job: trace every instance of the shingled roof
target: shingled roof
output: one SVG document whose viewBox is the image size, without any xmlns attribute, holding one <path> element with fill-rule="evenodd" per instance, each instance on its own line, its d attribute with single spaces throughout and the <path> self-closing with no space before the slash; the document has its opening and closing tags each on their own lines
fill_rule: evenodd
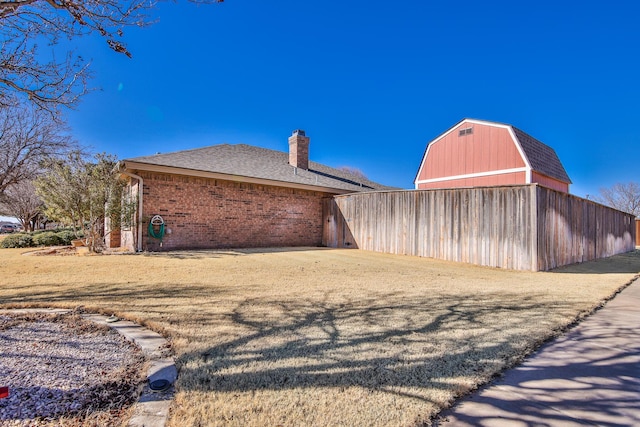
<svg viewBox="0 0 640 427">
<path fill-rule="evenodd" d="M 568 175 L 554 149 L 543 143 L 519 129 L 508 124 L 512 129 L 533 170 L 537 172 L 570 184 L 572 183 Z"/>
<path fill-rule="evenodd" d="M 289 164 L 289 157 L 288 153 L 242 144 L 222 144 L 201 148 L 181 151 L 170 153 L 139 157 L 123 160 L 126 168 L 136 169 L 136 164 L 141 165 L 158 166 L 216 174 L 223 174 L 234 180 L 240 180 L 244 177 L 263 180 L 274 181 L 272 185 L 318 187 L 318 191 L 336 190 L 337 193 L 355 192 L 392 189 L 380 184 L 346 171 L 334 168 L 310 161 L 308 170 L 296 168 Z"/>
</svg>

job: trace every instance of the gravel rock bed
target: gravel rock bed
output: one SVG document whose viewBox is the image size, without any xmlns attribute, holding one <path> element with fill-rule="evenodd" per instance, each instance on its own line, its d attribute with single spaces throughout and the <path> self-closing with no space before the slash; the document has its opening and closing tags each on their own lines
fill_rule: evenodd
<svg viewBox="0 0 640 427">
<path fill-rule="evenodd" d="M 9 397 L 0 400 L 0 426 L 81 425 L 121 425 L 126 409 L 136 401 L 143 380 L 144 357 L 140 349 L 109 328 L 85 320 L 77 313 L 51 315 L 42 313 L 14 314 L 0 313 L 0 386 L 9 386 Z"/>
</svg>

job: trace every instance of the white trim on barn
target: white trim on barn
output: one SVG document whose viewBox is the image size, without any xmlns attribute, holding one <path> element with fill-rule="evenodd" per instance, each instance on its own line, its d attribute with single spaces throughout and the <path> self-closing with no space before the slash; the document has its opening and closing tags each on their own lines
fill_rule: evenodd
<svg viewBox="0 0 640 427">
<path fill-rule="evenodd" d="M 518 139 L 513 131 L 512 126 L 504 126 L 507 128 L 510 135 L 520 155 L 526 166 L 526 184 L 532 184 L 532 168 L 528 158 L 525 154 Z"/>
<path fill-rule="evenodd" d="M 511 173 L 524 172 L 529 172 L 531 168 L 523 167 L 521 168 L 517 168 L 498 170 L 483 172 L 461 175 L 443 177 L 424 180 L 416 181 L 416 185 L 420 184 L 447 181 L 461 179 L 474 178 L 481 177 L 498 175 Z"/>
</svg>

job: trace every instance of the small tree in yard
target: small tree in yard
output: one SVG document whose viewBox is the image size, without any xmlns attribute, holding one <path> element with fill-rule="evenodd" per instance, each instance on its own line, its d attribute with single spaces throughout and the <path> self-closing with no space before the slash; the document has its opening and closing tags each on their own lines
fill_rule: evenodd
<svg viewBox="0 0 640 427">
<path fill-rule="evenodd" d="M 121 197 L 125 182 L 119 178 L 119 173 L 115 170 L 116 160 L 114 155 L 101 154 L 95 155 L 95 162 L 88 161 L 78 152 L 74 152 L 63 161 L 54 161 L 49 164 L 47 172 L 36 181 L 37 192 L 46 205 L 45 214 L 51 219 L 70 224 L 74 227 L 78 236 L 82 230 L 91 251 L 98 252 L 104 247 L 104 220 L 106 216 L 118 225 L 122 210 Z"/>
<path fill-rule="evenodd" d="M 44 208 L 43 202 L 36 193 L 35 186 L 32 181 L 22 181 L 7 188 L 2 196 L 0 194 L 0 214 L 11 216 L 17 218 L 20 222 L 25 230 L 29 231 L 33 231 Z"/>
</svg>

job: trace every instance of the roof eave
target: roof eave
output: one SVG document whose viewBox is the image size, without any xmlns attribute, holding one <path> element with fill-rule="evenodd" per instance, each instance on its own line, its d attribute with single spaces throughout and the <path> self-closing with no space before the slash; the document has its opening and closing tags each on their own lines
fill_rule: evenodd
<svg viewBox="0 0 640 427">
<path fill-rule="evenodd" d="M 354 193 L 353 190 L 342 189 L 331 187 L 303 184 L 277 180 L 251 177 L 245 176 L 214 172 L 153 164 L 128 160 L 123 160 L 122 162 L 124 169 L 181 175 L 198 177 L 203 178 L 227 180 L 228 181 L 249 183 L 314 191 L 336 194 L 343 194 Z"/>
</svg>

